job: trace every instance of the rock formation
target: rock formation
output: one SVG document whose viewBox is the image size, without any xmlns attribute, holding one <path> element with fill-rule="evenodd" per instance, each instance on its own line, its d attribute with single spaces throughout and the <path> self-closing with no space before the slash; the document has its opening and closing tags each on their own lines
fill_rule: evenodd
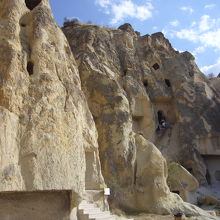
<svg viewBox="0 0 220 220">
<path fill-rule="evenodd" d="M 0 50 L 1 54 L 0 65 L 0 152 L 1 157 L 0 196 L 0 205 L 4 211 L 0 213 L 0 219 L 12 214 L 24 219 L 22 204 L 28 204 L 25 210 L 32 213 L 31 219 L 39 219 L 39 213 L 44 213 L 45 207 L 52 209 L 57 208 L 51 215 L 61 215 L 53 218 L 77 219 L 76 210 L 71 213 L 71 209 L 76 207 L 86 191 L 99 191 L 106 183 L 111 189 L 112 194 L 109 199 L 112 208 L 120 208 L 126 211 L 145 212 L 164 214 L 180 211 L 195 216 L 204 215 L 211 219 L 210 215 L 195 206 L 186 203 L 177 195 L 170 192 L 166 180 L 168 174 L 166 161 L 177 161 L 190 170 L 201 184 L 206 184 L 206 166 L 201 154 L 219 154 L 217 141 L 220 128 L 218 122 L 219 98 L 215 88 L 198 69 L 191 54 L 176 52 L 161 33 L 140 36 L 128 23 L 116 29 L 72 23 L 63 28 L 66 38 L 54 21 L 49 4 L 49 0 L 1 0 L 0 5 Z M 19 208 L 10 212 L 10 207 L 20 200 Z M 40 212 L 35 216 L 33 211 L 37 201 Z M 205 138 L 208 145 L 201 144 Z M 162 119 L 166 126 L 162 128 Z M 160 130 L 155 131 L 160 123 Z M 44 203 L 40 203 L 43 196 Z M 208 164 L 212 166 L 213 160 Z M 65 207 L 61 212 L 57 211 Z"/>
<path fill-rule="evenodd" d="M 158 158 L 151 161 L 154 165 L 149 165 L 147 161 L 152 152 L 148 141 L 155 143 L 167 160 L 179 162 L 193 174 L 201 184 L 206 184 L 206 166 L 201 155 L 201 138 L 212 136 L 219 132 L 219 124 L 213 121 L 213 117 L 219 117 L 218 113 L 220 108 L 217 93 L 195 64 L 193 56 L 189 52 L 180 53 L 174 50 L 167 39 L 166 40 L 161 32 L 151 35 L 140 36 L 128 23 L 116 29 L 111 29 L 94 25 L 72 24 L 66 25 L 63 30 L 70 44 L 72 51 L 76 58 L 82 83 L 82 87 L 87 99 L 98 130 L 101 162 L 103 174 L 107 183 L 113 190 L 111 203 L 125 210 L 134 211 L 141 211 L 165 213 L 175 207 L 176 199 L 172 197 L 164 181 L 166 177 L 166 165 L 161 157 L 160 164 L 158 155 L 154 152 L 150 158 Z M 163 119 L 166 123 L 166 128 L 156 129 Z M 205 149 L 215 149 L 216 145 L 210 144 Z M 146 187 L 151 185 L 148 181 L 153 181 L 150 193 Z M 157 198 L 161 200 L 163 204 L 158 203 Z M 145 201 L 144 207 L 139 201 Z M 152 173 L 146 167 L 151 167 Z M 149 193 L 152 200 L 148 200 Z"/>
<path fill-rule="evenodd" d="M 1 162 L 0 191 L 25 191 L 48 190 L 71 190 L 81 196 L 87 184 L 94 189 L 104 183 L 100 168 L 100 164 L 98 152 L 97 133 L 95 125 L 84 95 L 81 89 L 81 84 L 75 60 L 64 35 L 53 19 L 48 0 L 37 1 L 25 0 L 3 0 L 0 4 L 0 33 L 1 37 L 0 42 L 1 59 L 0 70 L 1 77 L 0 82 L 0 148 Z M 90 165 L 90 178 L 86 178 L 86 160 Z"/>
</svg>

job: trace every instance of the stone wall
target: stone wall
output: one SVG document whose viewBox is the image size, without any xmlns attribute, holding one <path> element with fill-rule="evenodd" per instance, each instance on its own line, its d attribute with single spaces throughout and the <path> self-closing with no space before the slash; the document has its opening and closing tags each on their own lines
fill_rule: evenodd
<svg viewBox="0 0 220 220">
<path fill-rule="evenodd" d="M 12 220 L 16 220 L 20 219 L 25 220 L 51 220 L 49 219 L 58 220 L 70 220 L 70 210 L 71 200 L 70 202 L 71 195 L 71 191 L 39 191 L 37 192 L 20 192 L 0 193 L 0 219 L 4 220 L 8 219 Z"/>
</svg>

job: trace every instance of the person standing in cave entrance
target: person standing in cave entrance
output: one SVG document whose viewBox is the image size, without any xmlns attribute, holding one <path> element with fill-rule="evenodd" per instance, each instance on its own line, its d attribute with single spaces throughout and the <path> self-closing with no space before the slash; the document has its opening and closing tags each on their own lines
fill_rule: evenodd
<svg viewBox="0 0 220 220">
<path fill-rule="evenodd" d="M 167 128 L 167 124 L 165 120 L 163 120 L 165 119 L 161 120 L 160 125 L 161 125 L 161 129 L 166 129 Z"/>
<path fill-rule="evenodd" d="M 156 132 L 159 134 L 161 134 L 161 132 L 166 130 L 168 127 L 167 123 L 166 123 L 165 119 L 162 119 L 159 123 L 158 128 L 157 126 Z"/>
</svg>

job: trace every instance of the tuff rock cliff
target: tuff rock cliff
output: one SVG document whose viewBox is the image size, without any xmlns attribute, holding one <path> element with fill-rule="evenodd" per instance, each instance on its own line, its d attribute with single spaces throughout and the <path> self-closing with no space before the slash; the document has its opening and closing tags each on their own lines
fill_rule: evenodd
<svg viewBox="0 0 220 220">
<path fill-rule="evenodd" d="M 112 207 L 120 208 L 125 211 L 146 212 L 164 214 L 180 211 L 195 216 L 201 215 L 212 217 L 201 209 L 184 202 L 178 195 L 171 193 L 166 180 L 168 175 L 167 162 L 175 161 L 188 168 L 201 184 L 206 184 L 206 166 L 202 157 L 202 152 L 218 152 L 219 144 L 215 141 L 220 131 L 219 120 L 219 98 L 217 88 L 198 69 L 191 54 L 187 52 L 181 53 L 174 50 L 167 39 L 160 33 L 142 36 L 135 32 L 130 25 L 126 24 L 117 29 L 111 29 L 93 25 L 73 24 L 63 27 L 66 38 L 54 21 L 49 4 L 49 0 L 1 0 L 0 5 L 0 133 L 0 172 L 0 192 L 25 192 L 67 190 L 75 194 L 71 199 L 74 207 L 78 205 L 79 197 L 84 198 L 84 191 L 98 190 L 106 183 L 111 189 L 110 203 Z M 166 120 L 167 126 L 165 130 L 156 132 L 156 128 L 162 119 Z M 200 145 L 205 138 L 207 145 Z M 70 219 L 78 219 L 76 215 Z"/>
<path fill-rule="evenodd" d="M 0 104 L 1 108 L 0 115 L 0 148 L 1 162 L 0 191 L 71 189 L 81 195 L 85 187 L 85 172 L 86 168 L 85 151 L 94 152 L 94 182 L 98 185 L 104 182 L 101 173 L 98 152 L 97 131 L 85 97 L 81 89 L 81 84 L 75 60 L 71 52 L 67 41 L 59 27 L 54 23 L 48 1 L 3 0 L 0 4 L 0 46 L 1 54 L 0 75 Z"/>
<path fill-rule="evenodd" d="M 202 185 L 207 185 L 206 173 L 207 169 L 202 156 L 203 153 L 218 154 L 219 142 L 211 139 L 219 139 L 220 119 L 219 112 L 220 108 L 219 95 L 217 91 L 200 71 L 194 61 L 194 57 L 188 52 L 180 53 L 174 50 L 168 40 L 160 33 L 142 36 L 128 24 L 123 25 L 116 29 L 112 29 L 91 25 L 69 23 L 62 28 L 70 44 L 72 51 L 75 56 L 78 66 L 82 83 L 82 88 L 87 98 L 89 106 L 95 121 L 99 136 L 98 140 L 102 169 L 105 180 L 110 187 L 114 189 L 113 203 L 122 208 L 139 211 L 151 211 L 155 206 L 154 213 L 159 210 L 160 204 L 159 200 L 167 207 L 167 203 L 160 198 L 169 198 L 170 193 L 166 189 L 163 180 L 166 175 L 166 163 L 162 164 L 162 160 L 149 155 L 149 145 L 155 144 L 169 162 L 176 161 L 190 171 Z M 167 128 L 162 131 L 156 132 L 159 123 L 162 118 L 166 120 Z M 206 143 L 202 143 L 205 138 Z"/>
</svg>

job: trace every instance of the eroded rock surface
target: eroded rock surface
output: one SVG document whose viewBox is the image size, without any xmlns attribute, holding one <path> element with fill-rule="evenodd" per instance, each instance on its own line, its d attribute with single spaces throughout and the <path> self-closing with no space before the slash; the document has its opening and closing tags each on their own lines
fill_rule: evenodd
<svg viewBox="0 0 220 220">
<path fill-rule="evenodd" d="M 215 89 L 211 87 L 208 81 L 195 64 L 193 56 L 189 52 L 180 53 L 174 50 L 167 39 L 166 40 L 161 32 L 151 35 L 140 36 L 128 23 L 116 29 L 112 29 L 91 25 L 72 24 L 64 26 L 63 30 L 70 44 L 78 65 L 83 90 L 87 98 L 90 109 L 94 118 L 99 135 L 100 154 L 103 174 L 107 183 L 113 190 L 112 202 L 128 210 L 162 212 L 170 211 L 179 205 L 178 199 L 170 193 L 165 182 L 167 169 L 165 165 L 154 164 L 155 168 L 153 174 L 143 167 L 147 164 L 150 147 L 143 141 L 140 145 L 136 138 L 138 134 L 142 135 L 144 140 L 148 140 L 155 144 L 169 161 L 178 161 L 193 173 L 201 184 L 206 184 L 206 166 L 201 155 L 203 146 L 207 149 L 216 148 L 213 144 L 208 147 L 200 144 L 202 138 L 211 136 L 219 132 L 219 124 L 213 121 L 213 116 L 218 118 L 219 102 Z M 145 186 L 145 177 L 155 182 L 150 190 L 156 194 L 151 196 L 152 200 L 145 203 L 145 208 L 139 203 L 135 208 L 133 204 L 134 198 L 141 201 L 147 199 L 148 190 Z M 166 122 L 166 128 L 156 132 L 158 125 L 163 118 Z M 139 155 L 143 155 L 144 159 L 138 166 Z M 161 197 L 161 204 L 156 201 L 156 197 Z M 161 173 L 156 173 L 157 166 L 160 167 Z M 162 163 L 164 157 L 160 156 L 158 160 Z M 157 154 L 153 154 L 152 158 L 157 158 Z M 191 208 L 187 207 L 186 210 L 190 212 Z M 165 209 L 162 204 L 167 204 Z M 138 149 L 142 149 L 140 154 Z M 153 204 L 158 204 L 153 208 Z"/>
<path fill-rule="evenodd" d="M 168 160 L 181 162 L 186 168 L 190 168 L 200 183 L 206 183 L 206 168 L 200 152 L 218 153 L 218 145 L 211 138 L 218 138 L 219 126 L 217 122 L 219 109 L 218 95 L 207 79 L 200 73 L 191 54 L 176 52 L 161 33 L 141 36 L 128 24 L 123 25 L 118 29 L 111 29 L 90 25 L 74 24 L 63 29 L 68 39 L 69 45 L 64 35 L 53 19 L 48 0 L 1 0 L 0 5 L 0 75 L 0 148 L 1 162 L 0 191 L 39 191 L 68 190 L 78 198 L 86 190 L 98 190 L 104 183 L 102 172 L 112 193 L 110 198 L 112 207 L 119 207 L 126 211 L 145 212 L 167 214 L 178 211 L 195 216 L 202 215 L 212 217 L 197 207 L 183 202 L 179 196 L 170 192 L 166 180 L 168 174 L 166 161 L 159 149 Z M 156 133 L 156 128 L 162 119 L 166 121 L 167 127 Z M 204 137 L 210 145 L 208 149 L 203 143 Z M 99 155 L 101 159 L 102 173 L 100 164 Z"/>
<path fill-rule="evenodd" d="M 90 163 L 93 167 L 89 181 L 96 187 L 103 183 L 100 167 L 98 152 L 97 133 L 93 119 L 87 105 L 85 97 L 81 89 L 81 85 L 76 63 L 65 37 L 60 29 L 55 23 L 47 0 L 37 1 L 25 0 L 3 0 L 0 4 L 0 51 L 1 55 L 0 64 L 0 129 L 1 133 L 0 138 L 1 168 L 0 185 L 0 191 L 39 190 L 67 189 L 75 191 L 81 195 L 85 189 L 86 157 L 87 152 L 91 153 Z"/>
</svg>

